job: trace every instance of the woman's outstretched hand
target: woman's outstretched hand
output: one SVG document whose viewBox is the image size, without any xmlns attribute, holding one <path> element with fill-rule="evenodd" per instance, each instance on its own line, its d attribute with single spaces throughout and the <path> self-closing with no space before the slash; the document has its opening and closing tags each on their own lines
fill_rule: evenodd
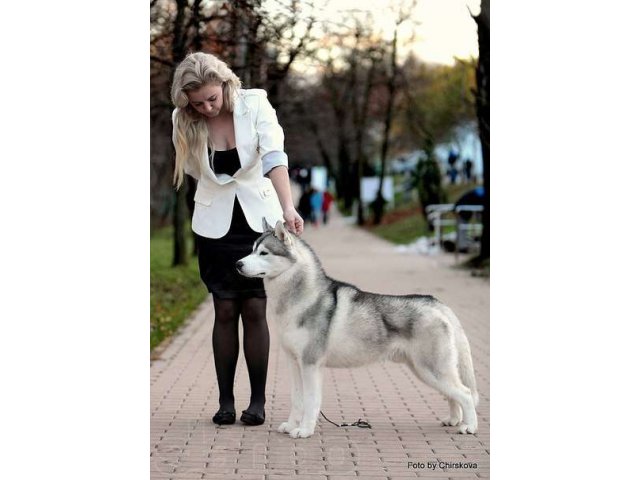
<svg viewBox="0 0 640 480">
<path fill-rule="evenodd" d="M 302 218 L 294 208 L 291 207 L 284 210 L 283 215 L 285 221 L 285 225 L 289 231 L 293 233 L 298 236 L 301 235 L 304 229 L 304 222 Z"/>
</svg>

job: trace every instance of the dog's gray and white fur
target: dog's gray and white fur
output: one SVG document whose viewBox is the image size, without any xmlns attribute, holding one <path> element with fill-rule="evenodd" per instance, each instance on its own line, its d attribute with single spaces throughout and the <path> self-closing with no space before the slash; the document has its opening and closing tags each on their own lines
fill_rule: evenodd
<svg viewBox="0 0 640 480">
<path fill-rule="evenodd" d="M 267 315 L 275 320 L 281 345 L 286 353 L 292 377 L 291 410 L 288 420 L 279 426 L 278 431 L 287 433 L 294 438 L 311 436 L 314 432 L 321 403 L 322 367 L 356 367 L 386 359 L 405 363 L 419 379 L 445 395 L 449 401 L 450 417 L 442 424 L 459 427 L 459 433 L 475 433 L 477 429 L 476 407 L 478 399 L 469 343 L 459 321 L 451 309 L 432 296 L 416 295 L 395 296 L 365 292 L 352 285 L 329 278 L 325 273 L 316 255 L 306 242 L 289 233 L 280 221 L 273 230 L 263 219 L 265 233 L 255 242 L 252 253 L 237 262 L 237 271 L 246 276 L 263 278 L 267 299 Z"/>
</svg>

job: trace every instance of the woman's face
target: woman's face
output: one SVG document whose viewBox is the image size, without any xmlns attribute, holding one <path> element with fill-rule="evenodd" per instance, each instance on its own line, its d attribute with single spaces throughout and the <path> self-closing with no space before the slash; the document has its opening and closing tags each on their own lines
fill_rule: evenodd
<svg viewBox="0 0 640 480">
<path fill-rule="evenodd" d="M 213 118 L 221 113 L 223 105 L 222 85 L 208 84 L 194 90 L 187 92 L 190 104 L 197 112 L 206 117 Z"/>
</svg>

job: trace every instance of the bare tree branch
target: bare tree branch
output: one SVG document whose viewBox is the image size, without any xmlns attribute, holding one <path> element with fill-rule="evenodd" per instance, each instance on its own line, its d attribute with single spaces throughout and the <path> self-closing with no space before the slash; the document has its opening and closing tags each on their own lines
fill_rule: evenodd
<svg viewBox="0 0 640 480">
<path fill-rule="evenodd" d="M 172 68 L 174 66 L 172 62 L 168 60 L 152 55 L 150 56 L 150 60 Z"/>
</svg>

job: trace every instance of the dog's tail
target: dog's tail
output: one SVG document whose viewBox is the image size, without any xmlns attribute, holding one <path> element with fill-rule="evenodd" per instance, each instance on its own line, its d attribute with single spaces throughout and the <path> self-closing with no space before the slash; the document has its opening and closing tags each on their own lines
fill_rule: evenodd
<svg viewBox="0 0 640 480">
<path fill-rule="evenodd" d="M 459 346 L 458 348 L 459 356 L 458 361 L 460 378 L 463 384 L 470 389 L 473 397 L 475 406 L 477 407 L 479 403 L 479 397 L 477 389 L 472 359 L 469 344 L 467 338 L 463 338 L 458 341 Z"/>
</svg>

